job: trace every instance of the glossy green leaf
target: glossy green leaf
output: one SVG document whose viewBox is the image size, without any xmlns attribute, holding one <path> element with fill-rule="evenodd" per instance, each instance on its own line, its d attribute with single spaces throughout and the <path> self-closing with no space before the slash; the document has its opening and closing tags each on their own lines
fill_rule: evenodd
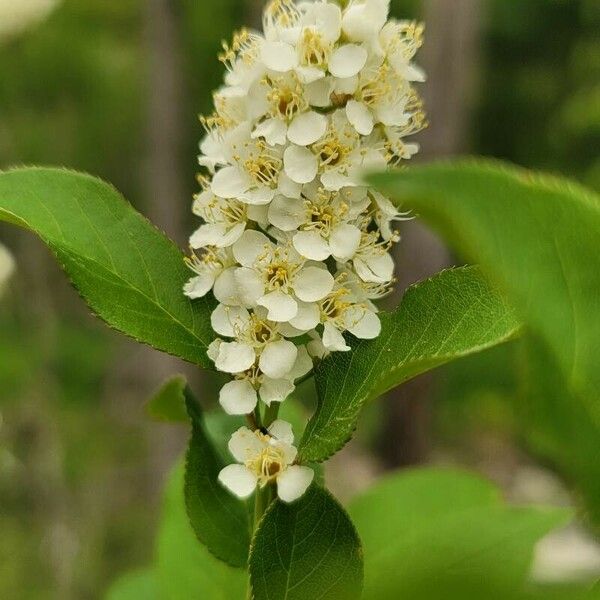
<svg viewBox="0 0 600 600">
<path fill-rule="evenodd" d="M 166 381 L 146 405 L 146 411 L 151 418 L 157 421 L 176 423 L 181 422 L 188 422 L 188 416 L 185 401 L 185 392 L 187 385 L 186 378 L 182 375 L 176 375 Z"/>
<path fill-rule="evenodd" d="M 309 461 L 323 461 L 342 447 L 350 438 L 356 426 L 360 412 L 365 402 L 422 373 L 455 359 L 480 351 L 511 339 L 519 331 L 519 324 L 509 306 L 500 294 L 487 283 L 477 268 L 469 267 L 445 271 L 428 280 L 415 285 L 407 291 L 399 307 L 392 313 L 382 314 L 382 333 L 376 340 L 352 341 L 353 352 L 336 353 L 327 358 L 316 370 L 316 381 L 319 401 L 316 412 L 309 423 L 300 446 L 302 459 Z"/>
<path fill-rule="evenodd" d="M 435 227 L 463 255 L 481 265 L 482 269 L 505 290 L 528 325 L 549 348 L 569 388 L 575 391 L 592 419 L 600 424 L 600 365 L 598 359 L 598 343 L 600 333 L 600 196 L 568 181 L 539 175 L 501 163 L 464 161 L 455 163 L 444 163 L 374 176 L 370 181 L 395 200 L 416 211 Z"/>
<path fill-rule="evenodd" d="M 199 540 L 218 558 L 236 567 L 246 567 L 250 542 L 250 527 L 247 503 L 237 499 L 218 482 L 218 474 L 225 465 L 223 458 L 209 438 L 200 407 L 186 386 L 185 393 L 187 410 L 192 422 L 192 434 L 186 458 L 185 485 L 185 498 L 188 515 L 193 528 Z"/>
<path fill-rule="evenodd" d="M 37 234 L 50 248 L 76 288 L 96 314 L 112 327 L 146 344 L 206 367 L 210 366 L 206 353 L 207 346 L 214 337 L 210 325 L 210 304 L 208 300 L 191 301 L 183 296 L 182 288 L 189 275 L 180 251 L 171 241 L 129 205 L 114 188 L 94 177 L 58 169 L 29 168 L 0 173 L 0 219 L 26 228 Z"/>
<path fill-rule="evenodd" d="M 151 569 L 142 571 L 129 573 L 123 576 L 113 584 L 105 596 L 105 600 L 159 600 L 158 589 L 155 572 Z"/>
<path fill-rule="evenodd" d="M 364 600 L 380 600 L 384 598 L 429 598 L 446 597 L 442 592 L 451 584 L 467 581 L 484 582 L 499 589 L 516 590 L 526 580 L 536 542 L 552 529 L 566 523 L 570 517 L 569 511 L 559 509 L 510 507 L 502 502 L 499 493 L 486 481 L 461 471 L 433 469 L 421 469 L 390 476 L 350 503 L 349 512 L 363 540 L 365 555 L 365 581 Z"/>
<path fill-rule="evenodd" d="M 187 516 L 184 498 L 184 469 L 182 464 L 173 473 L 167 486 L 162 519 L 158 535 L 156 572 L 161 600 L 187 600 L 194 599 L 219 600 L 244 600 L 247 584 L 247 573 L 242 570 L 230 567 L 213 556 L 206 547 L 198 542 Z"/>
<path fill-rule="evenodd" d="M 356 531 L 346 512 L 329 493 L 314 484 L 301 499 L 289 505 L 276 500 L 265 514 L 253 540 L 249 566 L 254 600 L 354 600 L 361 597 L 363 575 L 362 548 Z"/>
</svg>

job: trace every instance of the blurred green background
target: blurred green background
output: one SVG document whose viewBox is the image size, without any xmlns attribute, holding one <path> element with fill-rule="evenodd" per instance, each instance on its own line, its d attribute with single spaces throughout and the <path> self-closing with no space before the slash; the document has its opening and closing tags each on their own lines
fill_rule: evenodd
<svg viewBox="0 0 600 600">
<path fill-rule="evenodd" d="M 164 477 L 186 443 L 186 430 L 148 422 L 142 404 L 163 376 L 184 369 L 208 405 L 217 385 L 171 359 L 162 357 L 112 333 L 90 315 L 42 245 L 30 235 L 1 226 L 0 239 L 15 253 L 18 271 L 0 305 L 0 599 L 99 599 L 117 575 L 150 562 Z M 94 173 L 112 182 L 142 211 L 183 245 L 196 224 L 189 211 L 195 184 L 197 145 L 202 134 L 197 115 L 210 109 L 211 91 L 220 84 L 223 66 L 215 59 L 222 39 L 243 24 L 258 24 L 261 0 L 62 0 L 45 17 L 16 32 L 0 27 L 0 169 L 19 164 L 53 164 Z M 594 0 L 394 0 L 394 16 L 426 19 L 429 37 L 420 59 L 430 75 L 425 93 L 432 127 L 421 136 L 422 160 L 468 152 L 505 158 L 523 165 L 562 173 L 600 190 L 600 3 Z M 412 383 L 367 411 L 358 441 L 332 464 L 332 484 L 343 498 L 387 468 L 425 462 L 462 463 L 479 468 L 513 491 L 523 470 L 557 466 L 517 424 L 518 345 L 511 345 L 454 365 Z M 403 286 L 457 261 L 429 233 L 412 223 L 407 229 L 399 260 Z M 0 18 L 10 10 L 11 0 L 0 0 Z M 47 9 L 53 0 L 21 0 Z M 350 460 L 355 479 L 344 478 Z M 310 403 L 310 389 L 300 390 Z"/>
</svg>

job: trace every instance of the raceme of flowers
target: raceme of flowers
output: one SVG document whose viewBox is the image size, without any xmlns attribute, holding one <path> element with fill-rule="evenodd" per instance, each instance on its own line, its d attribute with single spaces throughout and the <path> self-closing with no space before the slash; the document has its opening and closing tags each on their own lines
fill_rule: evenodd
<svg viewBox="0 0 600 600">
<path fill-rule="evenodd" d="M 199 178 L 202 189 L 194 199 L 193 212 L 204 221 L 189 240 L 193 252 L 187 263 L 196 275 L 185 285 L 185 294 L 194 300 L 212 292 L 219 303 L 210 320 L 218 338 L 210 345 L 209 356 L 219 370 L 234 376 L 220 391 L 220 404 L 229 415 L 249 415 L 254 431 L 244 428 L 232 436 L 229 449 L 239 464 L 224 468 L 219 480 L 239 497 L 248 497 L 255 489 L 276 481 L 280 498 L 289 502 L 301 496 L 312 480 L 312 470 L 294 464 L 296 454 L 290 425 L 276 420 L 268 429 L 260 428 L 260 402 L 272 410 L 292 394 L 297 381 L 311 372 L 314 360 L 333 352 L 350 351 L 344 333 L 363 339 L 376 338 L 382 330 L 374 301 L 389 293 L 394 283 L 394 263 L 389 250 L 400 238 L 393 224 L 405 218 L 386 197 L 362 184 L 361 173 L 411 158 L 420 148 L 407 139 L 424 127 L 424 113 L 413 83 L 424 81 L 424 72 L 411 61 L 422 43 L 422 26 L 413 22 L 388 20 L 389 0 L 353 0 L 344 9 L 330 1 L 296 3 L 291 0 L 273 0 L 265 7 L 262 33 L 242 29 L 230 44 L 224 43 L 220 59 L 227 68 L 224 85 L 214 93 L 214 114 L 201 118 L 207 134 L 201 144 L 200 164 L 207 172 Z"/>
</svg>

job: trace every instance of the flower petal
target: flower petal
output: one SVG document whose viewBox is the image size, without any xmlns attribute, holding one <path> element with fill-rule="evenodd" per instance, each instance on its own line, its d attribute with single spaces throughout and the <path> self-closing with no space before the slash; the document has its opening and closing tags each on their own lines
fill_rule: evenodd
<svg viewBox="0 0 600 600">
<path fill-rule="evenodd" d="M 324 188 L 328 191 L 338 191 L 342 188 L 348 186 L 356 186 L 356 183 L 349 177 L 340 173 L 341 172 L 331 169 L 322 174 L 321 179 Z"/>
<path fill-rule="evenodd" d="M 298 355 L 293 368 L 287 375 L 287 377 L 294 381 L 299 378 L 304 376 L 312 370 L 314 365 L 311 357 L 305 345 L 298 348 Z"/>
<path fill-rule="evenodd" d="M 293 46 L 284 42 L 270 41 L 264 43 L 261 50 L 261 60 L 268 69 L 278 72 L 286 72 L 292 70 L 298 63 L 296 52 Z"/>
<path fill-rule="evenodd" d="M 253 269 L 243 267 L 235 269 L 234 278 L 236 289 L 236 297 L 244 306 L 249 307 L 255 306 L 257 302 L 264 294 L 264 283 L 260 275 Z"/>
<path fill-rule="evenodd" d="M 298 302 L 298 310 L 296 316 L 290 320 L 290 324 L 297 329 L 305 332 L 313 329 L 320 323 L 320 312 L 317 303 Z"/>
<path fill-rule="evenodd" d="M 262 384 L 259 391 L 261 400 L 269 407 L 273 402 L 282 402 L 288 398 L 295 388 L 294 384 L 288 379 L 272 379 L 263 375 Z"/>
<path fill-rule="evenodd" d="M 310 183 L 316 177 L 318 170 L 318 162 L 317 158 L 309 149 L 291 144 L 284 152 L 284 166 L 285 172 L 291 180 L 297 183 L 302 184 Z"/>
<path fill-rule="evenodd" d="M 220 339 L 214 339 L 209 345 L 207 349 L 207 357 L 215 363 L 217 359 L 219 354 L 221 344 L 224 342 Z"/>
<path fill-rule="evenodd" d="M 249 314 L 246 308 L 226 306 L 220 303 L 211 314 L 211 324 L 214 331 L 220 335 L 227 337 L 236 337 L 236 329 L 242 328 L 249 322 Z"/>
<path fill-rule="evenodd" d="M 214 273 L 204 273 L 190 279 L 184 286 L 184 294 L 191 299 L 197 299 L 205 296 L 211 289 L 215 281 Z"/>
<path fill-rule="evenodd" d="M 316 231 L 300 231 L 294 235 L 293 244 L 297 252 L 306 258 L 318 261 L 325 261 L 331 254 L 331 250 L 328 242 Z"/>
<path fill-rule="evenodd" d="M 303 201 L 299 199 L 293 199 L 280 195 L 275 197 L 268 210 L 268 219 L 271 224 L 283 231 L 295 231 L 305 220 L 305 210 Z"/>
<path fill-rule="evenodd" d="M 241 415 L 250 414 L 255 408 L 258 401 L 257 394 L 250 382 L 246 380 L 235 380 L 225 384 L 220 391 L 219 398 L 219 402 L 227 414 L 232 415 Z"/>
<path fill-rule="evenodd" d="M 387 283 L 393 279 L 394 266 L 394 262 L 391 256 L 387 253 L 383 254 L 377 254 L 360 258 L 354 260 L 354 265 L 357 273 L 362 280 L 366 282 Z"/>
<path fill-rule="evenodd" d="M 289 140 L 293 143 L 299 146 L 307 146 L 314 143 L 318 140 L 325 134 L 327 127 L 327 117 L 311 110 L 310 112 L 302 113 L 296 116 L 289 126 L 287 135 Z"/>
<path fill-rule="evenodd" d="M 216 280 L 214 285 L 213 292 L 216 299 L 223 304 L 234 306 L 239 304 L 239 299 L 236 281 L 234 275 L 235 269 L 231 268 L 224 270 Z"/>
<path fill-rule="evenodd" d="M 316 3 L 311 6 L 315 19 L 317 30 L 322 33 L 323 37 L 330 42 L 336 42 L 339 38 L 341 34 L 342 20 L 342 12 L 340 7 L 334 4 L 328 3 Z"/>
<path fill-rule="evenodd" d="M 350 351 L 351 349 L 346 343 L 342 333 L 331 323 L 327 322 L 324 326 L 323 339 L 323 344 L 325 348 L 331 351 Z"/>
<path fill-rule="evenodd" d="M 266 249 L 270 248 L 272 244 L 268 238 L 261 232 L 254 230 L 246 230 L 237 242 L 232 246 L 233 254 L 235 258 L 242 266 L 249 267 L 253 266 L 260 255 L 264 253 Z"/>
<path fill-rule="evenodd" d="M 293 502 L 301 497 L 306 491 L 311 484 L 314 478 L 314 471 L 308 467 L 293 465 L 283 471 L 277 478 L 277 490 L 279 498 L 284 502 L 289 503 Z"/>
<path fill-rule="evenodd" d="M 347 44 L 338 48 L 332 55 L 329 62 L 329 70 L 334 77 L 345 78 L 351 77 L 359 73 L 366 63 L 368 55 L 367 50 L 361 46 L 354 44 Z"/>
<path fill-rule="evenodd" d="M 308 102 L 312 107 L 326 108 L 330 106 L 331 101 L 332 83 L 330 78 L 322 78 L 311 83 L 306 86 L 305 94 Z"/>
<path fill-rule="evenodd" d="M 346 106 L 346 114 L 350 122 L 359 134 L 367 136 L 372 133 L 374 126 L 374 121 L 373 116 L 368 107 L 361 103 L 351 99 Z"/>
<path fill-rule="evenodd" d="M 239 195 L 239 200 L 249 205 L 266 205 L 271 201 L 277 191 L 267 187 L 261 187 L 249 190 Z"/>
<path fill-rule="evenodd" d="M 357 307 L 355 311 L 349 310 L 346 320 L 353 319 L 348 324 L 347 328 L 353 335 L 360 339 L 374 339 L 378 337 L 381 332 L 381 323 L 379 317 L 374 312 L 365 309 L 361 309 Z M 351 314 L 354 312 L 354 316 Z"/>
<path fill-rule="evenodd" d="M 234 166 L 230 166 L 222 169 L 217 172 L 214 177 L 211 184 L 211 190 L 215 195 L 226 199 L 235 198 L 247 191 L 250 185 L 250 178 L 241 170 Z"/>
<path fill-rule="evenodd" d="M 387 19 L 389 10 L 390 0 L 364 0 L 364 2 L 351 4 L 344 13 L 343 20 L 343 31 L 347 38 L 356 41 L 370 41 L 380 32 Z"/>
<path fill-rule="evenodd" d="M 248 498 L 255 490 L 257 483 L 257 476 L 244 465 L 232 464 L 221 470 L 218 477 L 219 481 L 236 496 L 241 499 Z"/>
<path fill-rule="evenodd" d="M 223 224 L 216 224 L 208 223 L 200 226 L 190 238 L 189 243 L 192 249 L 199 249 L 208 246 L 216 246 L 218 242 L 220 242 L 227 230 L 226 226 Z"/>
<path fill-rule="evenodd" d="M 281 172 L 279 177 L 278 184 L 278 191 L 284 196 L 288 198 L 300 198 L 302 190 L 302 185 L 293 181 L 289 178 L 285 172 Z"/>
<path fill-rule="evenodd" d="M 313 266 L 303 268 L 294 281 L 294 290 L 298 298 L 305 302 L 315 302 L 322 299 L 330 293 L 334 285 L 334 277 L 325 269 Z"/>
<path fill-rule="evenodd" d="M 286 443 L 290 445 L 294 443 L 294 436 L 292 426 L 289 422 L 279 419 L 271 424 L 268 428 L 269 434 L 278 440 Z"/>
<path fill-rule="evenodd" d="M 321 69 L 317 67 L 307 66 L 308 67 L 302 66 L 297 67 L 295 71 L 301 83 L 305 84 L 309 84 L 322 79 L 325 78 L 325 72 Z"/>
<path fill-rule="evenodd" d="M 259 366 L 262 372 L 269 377 L 275 379 L 283 378 L 293 368 L 297 355 L 297 348 L 292 342 L 285 340 L 273 342 L 266 345 L 259 359 Z"/>
<path fill-rule="evenodd" d="M 253 348 L 245 344 L 237 342 L 230 342 L 226 343 L 222 343 L 219 350 L 219 355 L 215 363 L 217 369 L 223 372 L 234 374 L 245 371 L 253 365 L 256 357 Z"/>
<path fill-rule="evenodd" d="M 228 444 L 228 447 L 232 455 L 238 463 L 243 463 L 254 458 L 261 453 L 265 445 L 248 427 L 241 427 L 233 433 Z"/>
<path fill-rule="evenodd" d="M 255 139 L 260 137 L 264 138 L 268 145 L 274 146 L 275 145 L 284 145 L 286 142 L 286 138 L 287 128 L 284 122 L 279 119 L 273 118 L 264 121 L 256 126 L 251 136 L 251 137 Z"/>
<path fill-rule="evenodd" d="M 296 316 L 298 312 L 298 305 L 296 299 L 280 290 L 276 290 L 263 296 L 257 300 L 257 304 L 268 309 L 268 313 L 267 318 L 272 321 L 279 322 L 288 322 Z"/>
<path fill-rule="evenodd" d="M 360 245 L 361 239 L 361 231 L 356 226 L 348 224 L 344 224 L 335 228 L 331 233 L 329 242 L 333 256 L 340 262 L 346 262 L 354 256 Z"/>
</svg>

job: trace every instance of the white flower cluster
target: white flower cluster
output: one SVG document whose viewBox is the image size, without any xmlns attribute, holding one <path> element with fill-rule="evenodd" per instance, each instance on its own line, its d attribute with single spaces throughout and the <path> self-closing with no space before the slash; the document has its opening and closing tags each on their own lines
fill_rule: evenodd
<svg viewBox="0 0 600 600">
<path fill-rule="evenodd" d="M 422 105 L 412 83 L 424 81 L 424 73 L 411 61 L 422 42 L 422 26 L 413 22 L 388 20 L 389 0 L 351 0 L 344 9 L 331 0 L 296 3 L 292 0 L 271 0 L 264 11 L 264 33 L 241 30 L 219 56 L 227 68 L 225 85 L 214 93 L 215 112 L 202 120 L 208 134 L 202 142 L 199 162 L 210 175 L 199 178 L 203 189 L 195 198 L 193 210 L 204 222 L 189 240 L 194 252 L 188 264 L 196 274 L 185 287 L 185 294 L 196 299 L 212 291 L 219 303 L 212 316 L 212 326 L 220 337 L 208 348 L 217 369 L 235 377 L 221 389 L 220 403 L 229 415 L 252 414 L 261 400 L 266 406 L 284 401 L 293 391 L 296 381 L 311 371 L 314 358 L 335 351 L 350 351 L 343 334 L 347 332 L 363 340 L 378 337 L 381 327 L 373 301 L 389 293 L 394 281 L 394 263 L 389 250 L 399 237 L 392 224 L 404 218 L 387 198 L 362 184 L 361 174 L 412 157 L 419 147 L 405 139 L 424 127 Z M 241 488 L 229 485 L 239 496 Z"/>
</svg>

